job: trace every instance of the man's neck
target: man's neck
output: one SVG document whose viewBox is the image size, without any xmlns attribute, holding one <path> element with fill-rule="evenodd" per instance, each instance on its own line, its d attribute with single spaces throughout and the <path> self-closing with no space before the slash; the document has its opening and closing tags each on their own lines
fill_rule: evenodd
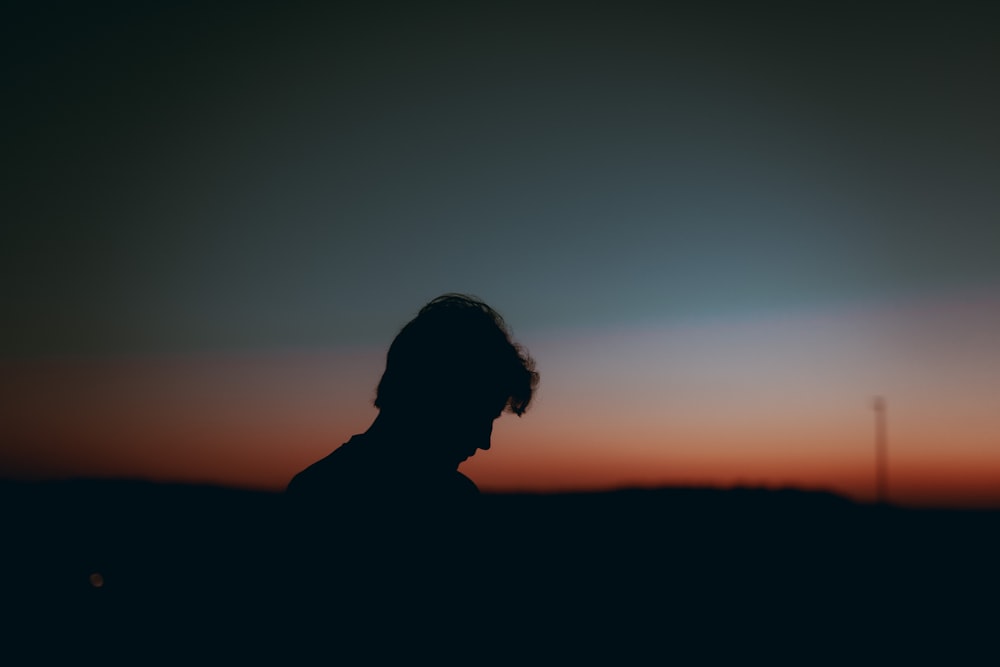
<svg viewBox="0 0 1000 667">
<path fill-rule="evenodd" d="M 380 412 L 365 434 L 366 440 L 382 454 L 401 464 L 422 468 L 432 468 L 442 470 L 457 470 L 458 465 L 444 460 L 436 462 L 435 431 L 419 419 L 403 419 Z"/>
</svg>

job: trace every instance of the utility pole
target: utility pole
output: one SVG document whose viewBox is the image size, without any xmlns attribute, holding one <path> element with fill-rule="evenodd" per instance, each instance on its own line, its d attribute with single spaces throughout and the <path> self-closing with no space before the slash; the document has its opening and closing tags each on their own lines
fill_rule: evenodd
<svg viewBox="0 0 1000 667">
<path fill-rule="evenodd" d="M 886 422 L 887 402 L 882 396 L 876 396 L 872 405 L 875 412 L 876 482 L 876 494 L 878 503 L 884 505 L 887 501 L 888 484 L 887 457 L 887 443 Z"/>
</svg>

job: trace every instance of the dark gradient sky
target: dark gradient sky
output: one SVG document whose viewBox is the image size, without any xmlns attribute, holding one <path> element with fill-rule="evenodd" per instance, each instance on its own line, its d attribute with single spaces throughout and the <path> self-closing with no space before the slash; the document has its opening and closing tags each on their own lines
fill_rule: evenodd
<svg viewBox="0 0 1000 667">
<path fill-rule="evenodd" d="M 964 464 L 1000 474 L 993 370 L 1000 356 L 1000 164 L 1000 11 L 993 3 L 702 3 L 670 8 L 630 3 L 363 3 L 68 3 L 16 2 L 6 8 L 3 23 L 2 191 L 0 195 L 0 360 L 7 369 L 7 443 L 41 441 L 55 413 L 86 403 L 93 415 L 115 415 L 115 405 L 79 402 L 96 378 L 120 377 L 124 358 L 146 369 L 136 387 L 153 387 L 162 360 L 181 355 L 193 369 L 233 355 L 265 359 L 248 387 L 278 373 L 304 404 L 320 405 L 316 368 L 329 369 L 338 396 L 363 382 L 362 407 L 377 380 L 379 352 L 422 303 L 444 291 L 471 291 L 498 308 L 525 342 L 542 349 L 543 392 L 534 439 L 543 450 L 580 425 L 580 383 L 604 384 L 600 404 L 608 430 L 627 440 L 640 411 L 667 424 L 702 414 L 670 437 L 649 425 L 644 446 L 721 442 L 744 428 L 744 460 L 723 447 L 689 472 L 700 479 L 734 479 L 709 461 L 765 461 L 774 470 L 798 470 L 783 453 L 829 419 L 857 427 L 842 437 L 867 447 L 870 394 L 890 390 L 893 423 L 948 403 L 935 427 L 913 427 L 925 472 L 942 441 L 926 435 L 967 423 Z M 149 399 L 174 405 L 168 417 L 132 399 L 134 431 L 185 415 L 179 404 L 205 416 L 236 394 L 229 382 L 193 378 L 166 377 L 178 396 L 202 395 L 197 407 L 153 391 Z M 312 448 L 285 462 L 282 475 L 346 436 L 347 421 L 321 422 L 254 393 L 254 412 L 311 418 Z M 766 448 L 786 423 L 778 396 L 841 406 Z M 279 371 L 269 356 L 318 350 L 326 366 L 297 361 Z M 357 347 L 372 364 L 337 375 Z M 66 418 L 80 442 L 105 438 Z M 686 381 L 653 387 L 653 369 Z M 496 458 L 516 475 L 534 467 Z M 775 397 L 773 406 L 745 401 L 750 394 Z M 58 360 L 97 365 L 58 369 Z M 709 426 L 732 421 L 727 436 Z"/>
<path fill-rule="evenodd" d="M 6 21 L 2 265 L 5 356 L 313 345 L 363 341 L 394 326 L 424 300 L 444 290 L 467 290 L 498 301 L 520 327 L 558 327 L 724 315 L 925 293 L 1000 283 L 1000 105 L 997 12 L 982 4 L 731 4 L 656 10 L 628 3 L 395 5 L 318 9 L 307 4 L 183 3 L 22 3 Z"/>
</svg>

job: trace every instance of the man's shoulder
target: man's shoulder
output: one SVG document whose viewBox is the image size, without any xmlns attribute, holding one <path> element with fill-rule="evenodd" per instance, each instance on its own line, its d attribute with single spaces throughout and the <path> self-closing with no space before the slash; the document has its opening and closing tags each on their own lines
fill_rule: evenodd
<svg viewBox="0 0 1000 667">
<path fill-rule="evenodd" d="M 477 496 L 481 493 L 478 487 L 469 477 L 458 471 L 455 471 L 454 484 L 455 491 L 460 494 L 467 495 Z"/>
<path fill-rule="evenodd" d="M 317 493 L 327 493 L 332 489 L 340 487 L 343 481 L 349 481 L 358 478 L 358 441 L 360 436 L 355 436 L 321 459 L 313 463 L 293 477 L 286 488 L 286 494 L 295 496 L 302 495 L 313 495 Z"/>
<path fill-rule="evenodd" d="M 386 456 L 374 441 L 369 448 L 365 446 L 366 435 L 355 436 L 323 458 L 312 464 L 294 476 L 286 488 L 286 495 L 294 498 L 327 501 L 346 498 L 388 501 L 393 500 L 420 503 L 444 501 L 452 502 L 458 499 L 479 495 L 479 489 L 473 481 L 457 470 L 448 471 L 426 466 L 417 461 Z"/>
</svg>

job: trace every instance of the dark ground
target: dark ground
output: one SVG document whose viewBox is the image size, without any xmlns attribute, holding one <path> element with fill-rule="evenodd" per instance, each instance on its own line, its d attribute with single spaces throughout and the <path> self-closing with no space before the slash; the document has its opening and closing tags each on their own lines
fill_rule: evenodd
<svg viewBox="0 0 1000 667">
<path fill-rule="evenodd" d="M 1 483 L 4 649 L 19 665 L 90 656 L 108 662 L 325 662 L 334 664 L 387 663 L 606 664 L 772 662 L 899 662 L 902 658 L 961 664 L 1000 664 L 1000 512 L 915 510 L 855 504 L 835 495 L 792 491 L 672 489 L 560 495 L 484 495 L 481 515 L 483 531 L 449 563 L 419 538 L 379 543 L 380 559 L 339 559 L 358 550 L 333 539 L 321 562 L 336 575 L 319 581 L 307 556 L 291 546 L 281 495 L 207 487 L 83 480 L 39 483 Z M 99 587 L 90 582 L 96 572 L 104 579 Z"/>
</svg>

